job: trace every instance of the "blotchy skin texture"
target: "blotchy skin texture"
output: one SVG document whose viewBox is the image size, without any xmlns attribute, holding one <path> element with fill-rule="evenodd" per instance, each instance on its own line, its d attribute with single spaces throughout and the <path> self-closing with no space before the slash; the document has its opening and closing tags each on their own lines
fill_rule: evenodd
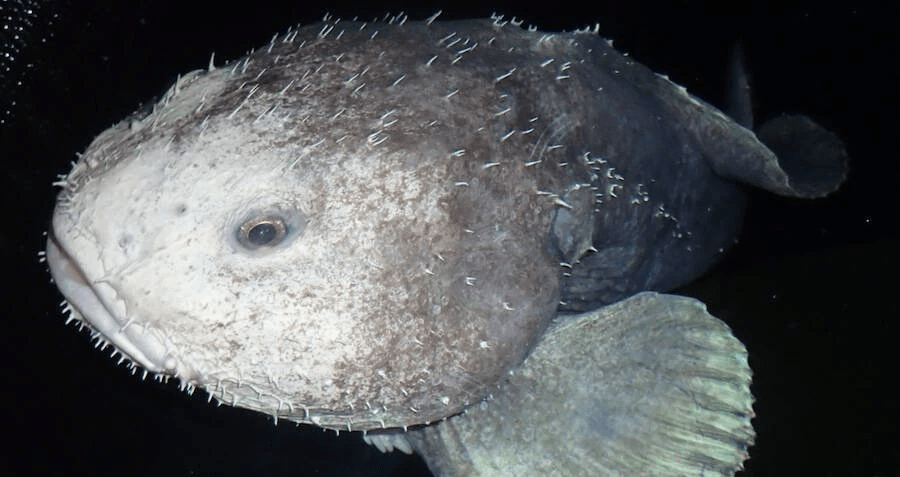
<svg viewBox="0 0 900 477">
<path fill-rule="evenodd" d="M 667 289 L 690 280 L 711 265 L 737 232 L 743 198 L 733 178 L 785 193 L 795 192 L 772 153 L 750 132 L 672 83 L 618 53 L 594 33 L 544 34 L 490 19 L 459 22 L 396 22 L 391 24 L 330 21 L 293 30 L 239 61 L 182 77 L 152 110 L 132 117 L 99 135 L 64 181 L 47 250 L 51 271 L 75 313 L 145 370 L 178 377 L 187 387 L 202 387 L 223 402 L 325 427 L 356 430 L 428 423 L 451 415 L 479 400 L 527 355 L 557 311 L 590 309 L 645 289 Z M 283 237 L 260 248 L 248 243 L 240 228 L 261 218 L 282 224 Z"/>
</svg>

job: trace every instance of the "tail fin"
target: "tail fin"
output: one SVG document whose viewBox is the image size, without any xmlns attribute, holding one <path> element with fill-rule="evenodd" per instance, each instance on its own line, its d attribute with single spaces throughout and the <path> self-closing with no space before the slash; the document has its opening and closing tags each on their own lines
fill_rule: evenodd
<svg viewBox="0 0 900 477">
<path fill-rule="evenodd" d="M 846 162 L 846 153 L 842 143 L 838 138 L 803 115 L 784 115 L 767 121 L 756 130 L 756 136 L 766 147 L 774 153 L 781 168 L 791 180 L 791 184 L 796 196 L 810 198 L 822 196 L 834 191 L 845 180 Z M 735 122 L 748 129 L 754 129 L 754 119 L 751 88 L 741 43 L 735 43 L 730 60 L 726 112 Z"/>
<path fill-rule="evenodd" d="M 762 125 L 755 135 L 752 130 L 753 117 L 749 83 L 743 60 L 743 50 L 736 44 L 732 56 L 727 115 L 699 99 L 684 93 L 683 89 L 673 85 L 660 91 L 660 98 L 666 106 L 696 138 L 714 171 L 721 176 L 761 188 L 780 195 L 807 198 L 822 197 L 836 190 L 845 179 L 848 159 L 846 151 L 840 139 L 805 116 L 791 115 L 776 118 Z"/>
</svg>

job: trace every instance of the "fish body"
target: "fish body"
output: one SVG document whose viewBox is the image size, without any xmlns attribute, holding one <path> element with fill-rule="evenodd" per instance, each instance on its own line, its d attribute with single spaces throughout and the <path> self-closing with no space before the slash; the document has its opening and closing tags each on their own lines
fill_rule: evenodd
<svg viewBox="0 0 900 477">
<path fill-rule="evenodd" d="M 497 18 L 483 20 L 368 23 L 331 20 L 291 30 L 239 61 L 182 76 L 158 103 L 99 134 L 63 181 L 46 252 L 50 268 L 72 314 L 147 373 L 176 377 L 188 389 L 202 388 L 219 401 L 290 420 L 345 430 L 400 428 L 442 420 L 482 400 L 529 354 L 558 313 L 597 309 L 643 290 L 667 290 L 693 279 L 713 264 L 737 233 L 744 201 L 738 180 L 787 195 L 819 196 L 840 182 L 841 166 L 828 162 L 811 181 L 785 173 L 775 154 L 750 131 L 663 77 L 619 53 L 593 31 L 552 34 L 533 31 Z M 791 129 L 783 123 L 769 138 Z"/>
</svg>

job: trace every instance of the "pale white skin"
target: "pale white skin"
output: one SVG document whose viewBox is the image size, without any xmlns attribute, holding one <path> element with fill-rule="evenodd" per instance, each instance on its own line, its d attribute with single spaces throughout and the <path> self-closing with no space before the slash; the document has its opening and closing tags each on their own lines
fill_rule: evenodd
<svg viewBox="0 0 900 477">
<path fill-rule="evenodd" d="M 284 181 L 283 159 L 266 160 L 267 150 L 246 151 L 228 137 L 238 137 L 232 130 L 208 139 L 222 148 L 205 145 L 184 155 L 188 160 L 170 162 L 166 150 L 151 150 L 84 185 L 72 209 L 82 210 L 75 223 L 72 217 L 59 213 L 53 222 L 57 237 L 65 236 L 65 249 L 81 257 L 96 257 L 100 260 L 80 260 L 85 275 L 94 279 L 94 288 L 114 316 L 134 321 L 123 330 L 135 340 L 159 341 L 138 360 L 151 371 L 173 371 L 171 359 L 177 359 L 177 376 L 188 380 L 221 381 L 226 390 L 230 383 L 271 381 L 286 394 L 308 386 L 303 377 L 326 383 L 329 375 L 320 363 L 330 363 L 356 355 L 361 345 L 354 331 L 353 311 L 333 304 L 351 305 L 350 295 L 365 296 L 358 283 L 341 275 L 352 271 L 365 278 L 367 268 L 377 267 L 380 258 L 372 253 L 373 237 L 354 219 L 353 200 L 342 199 L 343 207 L 331 207 L 327 218 L 321 215 L 322 201 L 313 197 L 315 188 Z M 255 209 L 268 210 L 273 209 L 301 215 L 302 241 L 293 236 L 279 249 L 248 254 L 225 230 Z M 298 278 L 282 264 L 287 263 L 306 272 L 305 295 L 301 301 L 285 295 L 288 283 Z M 316 343 L 316 360 L 296 370 L 297 343 Z M 335 250 L 351 249 L 372 262 L 337 263 L 342 257 Z M 329 323 L 327 327 L 311 326 L 304 316 Z M 278 400 L 273 396 L 265 405 L 278 409 Z M 263 363 L 258 367 L 241 368 L 237 363 Z M 259 347 L 233 346 L 248 341 L 259 343 Z M 287 378 L 275 381 L 275 376 L 296 376 L 294 383 Z M 285 350 L 285 340 L 291 342 L 292 351 Z M 193 337 L 189 343 L 179 342 L 186 336 Z M 347 229 L 346 237 L 333 232 Z M 142 329 L 153 338 L 142 338 Z M 213 167 L 221 172 L 208 174 Z"/>
</svg>

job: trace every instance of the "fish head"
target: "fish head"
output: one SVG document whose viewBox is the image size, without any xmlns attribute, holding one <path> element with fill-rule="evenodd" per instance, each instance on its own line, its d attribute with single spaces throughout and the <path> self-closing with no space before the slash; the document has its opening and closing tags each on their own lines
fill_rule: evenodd
<svg viewBox="0 0 900 477">
<path fill-rule="evenodd" d="M 331 77 L 363 66 L 333 61 L 312 74 L 305 89 L 280 57 L 282 71 L 270 64 L 245 73 L 225 67 L 182 77 L 150 113 L 129 118 L 98 136 L 64 180 L 47 247 L 50 269 L 73 314 L 97 332 L 97 337 L 150 374 L 175 377 L 188 389 L 202 388 L 218 401 L 295 421 L 351 430 L 414 425 L 443 419 L 482 399 L 530 350 L 554 314 L 559 301 L 559 258 L 547 244 L 554 204 L 534 191 L 539 187 L 519 160 L 505 168 L 483 166 L 510 144 L 488 144 L 476 134 L 494 115 L 442 107 L 442 99 L 422 100 L 428 88 L 445 89 L 426 79 L 406 97 L 367 87 L 368 97 L 346 85 L 328 91 Z M 244 85 L 266 70 L 267 84 Z M 397 119 L 406 127 L 388 130 Z"/>
</svg>

